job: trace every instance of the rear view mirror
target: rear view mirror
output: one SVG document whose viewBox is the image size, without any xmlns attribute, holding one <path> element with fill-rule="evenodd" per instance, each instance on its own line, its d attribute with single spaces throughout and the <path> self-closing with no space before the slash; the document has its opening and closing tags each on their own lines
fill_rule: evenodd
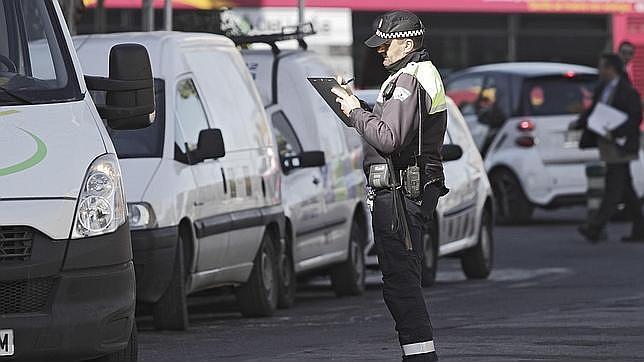
<svg viewBox="0 0 644 362">
<path fill-rule="evenodd" d="M 197 161 L 200 162 L 209 159 L 217 159 L 225 156 L 225 146 L 221 130 L 217 129 L 206 129 L 199 132 L 197 148 L 194 152 L 196 155 Z"/>
<path fill-rule="evenodd" d="M 445 162 L 454 161 L 459 159 L 463 156 L 463 152 L 462 148 L 458 145 L 454 144 L 444 144 L 441 151 L 443 160 Z"/>
<path fill-rule="evenodd" d="M 285 157 L 282 161 L 283 165 L 286 170 L 290 170 L 300 168 L 304 168 L 321 167 L 326 164 L 324 152 L 320 151 L 306 151 L 308 152 L 303 152 L 295 156 Z"/>
<path fill-rule="evenodd" d="M 89 90 L 106 91 L 106 105 L 96 105 L 102 118 L 106 119 L 110 128 L 117 130 L 125 130 L 145 128 L 151 124 L 155 108 L 154 97 L 154 90 L 152 72 L 149 56 L 145 47 L 138 44 L 118 44 L 111 49 L 109 57 L 109 78 L 88 76 L 84 77 Z"/>
</svg>

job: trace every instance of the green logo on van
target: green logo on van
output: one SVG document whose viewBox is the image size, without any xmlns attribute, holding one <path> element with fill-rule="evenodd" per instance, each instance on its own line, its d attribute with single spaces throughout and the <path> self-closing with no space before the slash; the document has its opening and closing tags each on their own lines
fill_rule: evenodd
<svg viewBox="0 0 644 362">
<path fill-rule="evenodd" d="M 37 146 L 35 153 L 27 159 L 23 161 L 13 165 L 4 168 L 0 168 L 0 177 L 5 176 L 26 170 L 36 165 L 42 161 L 46 156 L 47 152 L 47 148 L 44 142 L 38 137 L 30 132 L 23 129 L 19 128 L 33 138 Z M 0 116 L 4 115 L 8 112 L 3 112 Z"/>
</svg>

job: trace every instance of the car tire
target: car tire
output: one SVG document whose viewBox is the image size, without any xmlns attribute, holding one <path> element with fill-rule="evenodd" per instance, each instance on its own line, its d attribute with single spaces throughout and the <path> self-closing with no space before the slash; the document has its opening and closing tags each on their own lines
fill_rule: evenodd
<svg viewBox="0 0 644 362">
<path fill-rule="evenodd" d="M 525 223 L 531 219 L 534 207 L 527 198 L 521 185 L 515 175 L 509 170 L 502 169 L 493 172 L 490 178 L 491 185 L 494 193 L 495 199 L 496 220 L 500 224 L 508 225 L 506 224 Z"/>
<path fill-rule="evenodd" d="M 486 279 L 492 271 L 494 256 L 493 225 L 489 211 L 484 210 L 482 215 L 477 244 L 464 252 L 461 257 L 461 265 L 464 273 L 468 279 Z"/>
<path fill-rule="evenodd" d="M 281 257 L 279 288 L 278 303 L 278 308 L 289 308 L 293 306 L 295 301 L 296 287 L 297 282 L 295 274 L 292 253 L 283 253 Z"/>
<path fill-rule="evenodd" d="M 101 357 L 92 361 L 96 362 L 136 362 L 138 359 L 138 344 L 137 327 L 136 322 L 134 322 L 128 343 L 127 347 L 123 350 Z"/>
<path fill-rule="evenodd" d="M 348 257 L 346 261 L 335 266 L 331 269 L 330 276 L 333 289 L 337 296 L 344 296 L 359 295 L 363 293 L 365 289 L 365 279 L 366 269 L 365 265 L 364 252 L 362 248 L 363 232 L 358 222 L 354 220 L 351 227 L 348 250 Z"/>
<path fill-rule="evenodd" d="M 438 262 L 439 245 L 438 244 L 437 231 L 430 227 L 423 231 L 423 256 L 421 266 L 421 283 L 423 287 L 430 287 L 434 285 L 436 277 Z"/>
<path fill-rule="evenodd" d="M 186 282 L 186 275 L 183 251 L 183 244 L 181 235 L 179 235 L 176 251 L 172 277 L 166 290 L 161 298 L 153 307 L 153 315 L 154 325 L 157 330 L 174 330 L 179 331 L 186 330 L 189 324 L 185 280 Z"/>
<path fill-rule="evenodd" d="M 271 237 L 268 233 L 264 235 L 258 252 L 255 258 L 253 268 L 247 282 L 243 284 L 235 290 L 241 312 L 244 317 L 264 317 L 271 316 L 274 312 L 277 306 L 279 289 L 279 276 L 278 257 Z"/>
</svg>

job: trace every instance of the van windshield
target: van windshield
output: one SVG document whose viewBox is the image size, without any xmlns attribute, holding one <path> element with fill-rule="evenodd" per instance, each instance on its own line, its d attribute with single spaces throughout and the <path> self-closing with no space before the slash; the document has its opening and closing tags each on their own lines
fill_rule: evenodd
<svg viewBox="0 0 644 362">
<path fill-rule="evenodd" d="M 73 64 L 64 39 L 63 33 L 57 18 L 53 0 L 0 0 L 0 106 L 9 105 L 36 104 L 80 100 L 82 96 L 75 74 Z"/>
<path fill-rule="evenodd" d="M 155 103 L 155 118 L 152 124 L 146 128 L 131 130 L 113 130 L 108 127 L 108 131 L 112 140 L 119 158 L 161 158 L 163 153 L 163 146 L 165 130 L 165 100 L 164 81 L 161 79 L 154 79 Z M 104 103 L 104 92 L 93 92 L 92 94 L 95 100 L 99 103 Z"/>
<path fill-rule="evenodd" d="M 597 82 L 597 77 L 594 75 L 570 75 L 566 76 L 553 76 L 528 79 L 524 84 L 523 101 L 524 116 L 544 116 L 561 115 L 578 114 L 589 108 L 592 104 L 593 92 Z"/>
</svg>

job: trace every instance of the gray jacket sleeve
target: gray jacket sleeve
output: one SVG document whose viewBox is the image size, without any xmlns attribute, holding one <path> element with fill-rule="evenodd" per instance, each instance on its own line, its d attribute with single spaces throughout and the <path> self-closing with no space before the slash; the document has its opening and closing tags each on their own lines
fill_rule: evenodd
<svg viewBox="0 0 644 362">
<path fill-rule="evenodd" d="M 419 84 L 416 78 L 403 72 L 397 79 L 395 89 L 392 97 L 384 101 L 381 116 L 363 109 L 354 109 L 350 115 L 353 125 L 365 141 L 383 154 L 391 154 L 404 145 L 410 134 L 417 129 L 418 119 L 418 90 Z M 427 109 L 431 108 L 431 99 L 426 97 Z"/>
</svg>

